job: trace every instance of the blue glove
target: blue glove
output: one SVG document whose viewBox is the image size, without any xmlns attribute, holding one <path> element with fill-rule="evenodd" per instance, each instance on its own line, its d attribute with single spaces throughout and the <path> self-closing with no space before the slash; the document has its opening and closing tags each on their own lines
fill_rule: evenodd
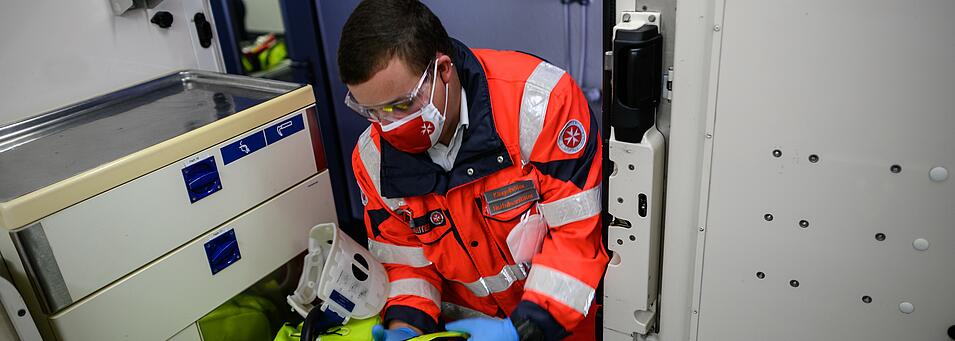
<svg viewBox="0 0 955 341">
<path fill-rule="evenodd" d="M 372 330 L 372 336 L 374 341 L 403 341 L 420 335 L 408 327 L 402 327 L 394 329 L 386 329 L 380 325 L 375 325 Z"/>
<path fill-rule="evenodd" d="M 468 341 L 518 341 L 519 337 L 517 331 L 509 318 L 505 319 L 491 318 L 470 318 L 448 323 L 445 330 L 469 333 Z"/>
</svg>

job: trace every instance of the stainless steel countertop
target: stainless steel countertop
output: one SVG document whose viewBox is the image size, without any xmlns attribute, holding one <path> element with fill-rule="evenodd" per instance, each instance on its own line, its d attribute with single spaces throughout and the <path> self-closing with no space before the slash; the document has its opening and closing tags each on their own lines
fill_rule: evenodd
<svg viewBox="0 0 955 341">
<path fill-rule="evenodd" d="M 0 127 L 0 202 L 5 202 L 175 137 L 301 87 L 297 84 L 199 71 L 182 71 L 21 121 Z"/>
</svg>

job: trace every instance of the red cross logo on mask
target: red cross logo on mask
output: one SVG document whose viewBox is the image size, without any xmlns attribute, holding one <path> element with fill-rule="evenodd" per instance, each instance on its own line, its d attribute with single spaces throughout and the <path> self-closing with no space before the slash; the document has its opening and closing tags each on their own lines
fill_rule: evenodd
<svg viewBox="0 0 955 341">
<path fill-rule="evenodd" d="M 425 121 L 422 126 L 421 129 L 421 133 L 424 135 L 429 135 L 433 133 L 435 129 L 435 125 L 431 122 L 427 121 Z"/>
</svg>

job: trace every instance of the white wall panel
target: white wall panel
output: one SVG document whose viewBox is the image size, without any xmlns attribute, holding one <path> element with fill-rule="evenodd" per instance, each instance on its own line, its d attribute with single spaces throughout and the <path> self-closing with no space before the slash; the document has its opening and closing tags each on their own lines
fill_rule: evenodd
<svg viewBox="0 0 955 341">
<path fill-rule="evenodd" d="M 217 37 L 210 48 L 200 48 L 195 40 L 195 26 L 191 19 L 196 12 L 203 12 L 208 20 L 212 20 L 206 0 L 165 0 L 152 10 L 140 9 L 132 10 L 121 16 L 115 16 L 109 6 L 109 0 L 15 0 L 4 1 L 0 16 L 0 32 L 4 32 L 3 46 L 0 50 L 0 74 L 5 75 L 0 82 L 0 125 L 12 122 L 181 69 L 221 70 Z M 162 10 L 171 12 L 174 17 L 173 25 L 166 30 L 149 22 L 152 13 Z"/>
<path fill-rule="evenodd" d="M 699 309 L 699 340 L 944 340 L 946 329 L 955 323 L 955 274 L 951 263 L 955 256 L 955 184 L 952 179 L 936 182 L 929 180 L 929 170 L 937 165 L 955 171 L 955 95 L 955 20 L 955 2 L 944 0 L 910 2 L 878 1 L 788 1 L 726 0 L 722 26 L 719 69 L 712 156 Z M 923 252 L 912 247 L 914 239 L 928 239 L 931 247 Z M 914 312 L 904 314 L 898 306 L 905 301 L 914 304 Z M 895 164 L 902 166 L 898 174 L 889 170 Z M 885 233 L 885 240 L 876 240 L 876 233 Z"/>
</svg>

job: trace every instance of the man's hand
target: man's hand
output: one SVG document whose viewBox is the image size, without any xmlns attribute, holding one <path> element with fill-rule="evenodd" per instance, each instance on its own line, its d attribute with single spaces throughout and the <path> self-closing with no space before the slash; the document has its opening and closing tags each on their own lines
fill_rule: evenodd
<svg viewBox="0 0 955 341">
<path fill-rule="evenodd" d="M 421 335 L 421 331 L 418 329 L 402 321 L 394 320 L 389 325 L 388 329 L 381 325 L 374 326 L 372 330 L 372 334 L 374 341 L 402 341 Z"/>
<path fill-rule="evenodd" d="M 448 323 L 445 330 L 452 331 L 463 332 L 470 335 L 467 341 L 518 341 L 519 337 L 516 329 L 510 319 L 484 318 L 470 318 Z"/>
</svg>

